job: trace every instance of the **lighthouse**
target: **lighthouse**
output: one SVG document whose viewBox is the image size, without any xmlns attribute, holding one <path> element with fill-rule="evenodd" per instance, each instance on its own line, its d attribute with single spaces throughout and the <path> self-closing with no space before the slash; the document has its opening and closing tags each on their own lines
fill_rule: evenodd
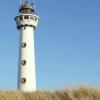
<svg viewBox="0 0 100 100">
<path fill-rule="evenodd" d="M 18 91 L 27 92 L 32 92 L 36 91 L 36 78 L 35 61 L 35 52 L 34 37 L 34 33 L 38 23 L 39 19 L 39 17 L 38 16 L 34 14 L 34 9 L 32 4 L 30 4 L 27 0 L 25 1 L 20 5 L 19 12 L 18 16 L 15 17 L 15 21 L 16 21 L 17 28 L 20 32 L 19 47 L 19 57 L 18 72 L 18 76 L 17 87 Z"/>
</svg>

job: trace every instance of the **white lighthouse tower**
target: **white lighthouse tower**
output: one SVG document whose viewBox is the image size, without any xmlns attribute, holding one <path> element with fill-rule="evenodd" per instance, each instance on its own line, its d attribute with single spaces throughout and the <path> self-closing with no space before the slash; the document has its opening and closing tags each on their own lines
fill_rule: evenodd
<svg viewBox="0 0 100 100">
<path fill-rule="evenodd" d="M 19 57 L 18 75 L 18 80 L 17 87 L 19 91 L 28 92 L 36 91 L 36 78 L 35 63 L 35 55 L 34 40 L 34 32 L 37 26 L 39 19 L 39 17 L 35 15 L 34 14 L 34 9 L 32 5 L 33 4 L 31 4 L 26 0 L 25 2 L 24 0 L 24 4 L 23 2 L 19 9 L 19 13 L 18 16 L 15 17 L 15 21 L 16 21 L 17 28 L 20 32 L 20 42 Z"/>
</svg>

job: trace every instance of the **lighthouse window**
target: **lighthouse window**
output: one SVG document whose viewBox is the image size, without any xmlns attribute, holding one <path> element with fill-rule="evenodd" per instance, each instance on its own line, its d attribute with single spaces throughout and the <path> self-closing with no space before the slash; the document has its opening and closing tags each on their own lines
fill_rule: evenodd
<svg viewBox="0 0 100 100">
<path fill-rule="evenodd" d="M 26 60 L 22 60 L 21 64 L 24 65 L 26 65 Z"/>
<path fill-rule="evenodd" d="M 21 12 L 23 14 L 31 14 L 33 11 L 30 9 L 22 9 Z"/>
<path fill-rule="evenodd" d="M 35 16 L 35 21 L 37 21 L 37 18 Z"/>
<path fill-rule="evenodd" d="M 21 81 L 22 84 L 25 84 L 26 83 L 26 79 L 24 78 L 22 78 Z"/>
<path fill-rule="evenodd" d="M 20 16 L 19 19 L 22 20 L 23 20 L 23 16 Z"/>
<path fill-rule="evenodd" d="M 26 47 L 26 43 L 22 43 L 22 47 Z"/>
<path fill-rule="evenodd" d="M 34 16 L 34 19 L 35 21 L 39 21 L 39 18 L 36 16 Z"/>
<path fill-rule="evenodd" d="M 28 16 L 24 16 L 24 19 L 28 19 L 30 17 Z"/>
</svg>

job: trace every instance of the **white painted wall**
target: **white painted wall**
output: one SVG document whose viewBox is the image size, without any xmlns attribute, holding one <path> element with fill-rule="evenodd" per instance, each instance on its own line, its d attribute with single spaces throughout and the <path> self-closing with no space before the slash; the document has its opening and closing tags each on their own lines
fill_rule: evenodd
<svg viewBox="0 0 100 100">
<path fill-rule="evenodd" d="M 19 60 L 19 66 L 18 71 L 19 69 L 18 74 L 18 90 L 29 92 L 34 91 L 36 91 L 36 78 L 35 63 L 35 55 L 34 40 L 34 31 L 33 27 L 27 26 L 24 30 L 24 27 L 20 29 L 20 50 L 19 57 L 20 55 Z M 21 79 L 24 78 L 26 79 L 26 83 L 24 84 L 21 83 Z M 21 62 L 22 60 L 26 60 L 26 65 L 22 65 Z M 23 48 L 22 45 L 22 43 L 26 42 L 24 43 L 26 43 L 26 47 Z"/>
</svg>

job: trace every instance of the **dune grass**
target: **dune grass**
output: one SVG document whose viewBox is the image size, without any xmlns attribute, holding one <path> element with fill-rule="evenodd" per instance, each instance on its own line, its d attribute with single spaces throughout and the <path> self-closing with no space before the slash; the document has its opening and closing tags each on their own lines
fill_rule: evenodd
<svg viewBox="0 0 100 100">
<path fill-rule="evenodd" d="M 25 92 L 15 92 L 11 91 L 5 92 L 1 91 L 0 94 L 0 100 L 100 100 L 100 89 L 92 88 L 84 87 L 80 87 L 78 88 L 70 89 L 66 89 L 62 91 L 46 92 L 42 92 L 40 91 L 28 93 L 27 92 L 23 93 Z"/>
</svg>

